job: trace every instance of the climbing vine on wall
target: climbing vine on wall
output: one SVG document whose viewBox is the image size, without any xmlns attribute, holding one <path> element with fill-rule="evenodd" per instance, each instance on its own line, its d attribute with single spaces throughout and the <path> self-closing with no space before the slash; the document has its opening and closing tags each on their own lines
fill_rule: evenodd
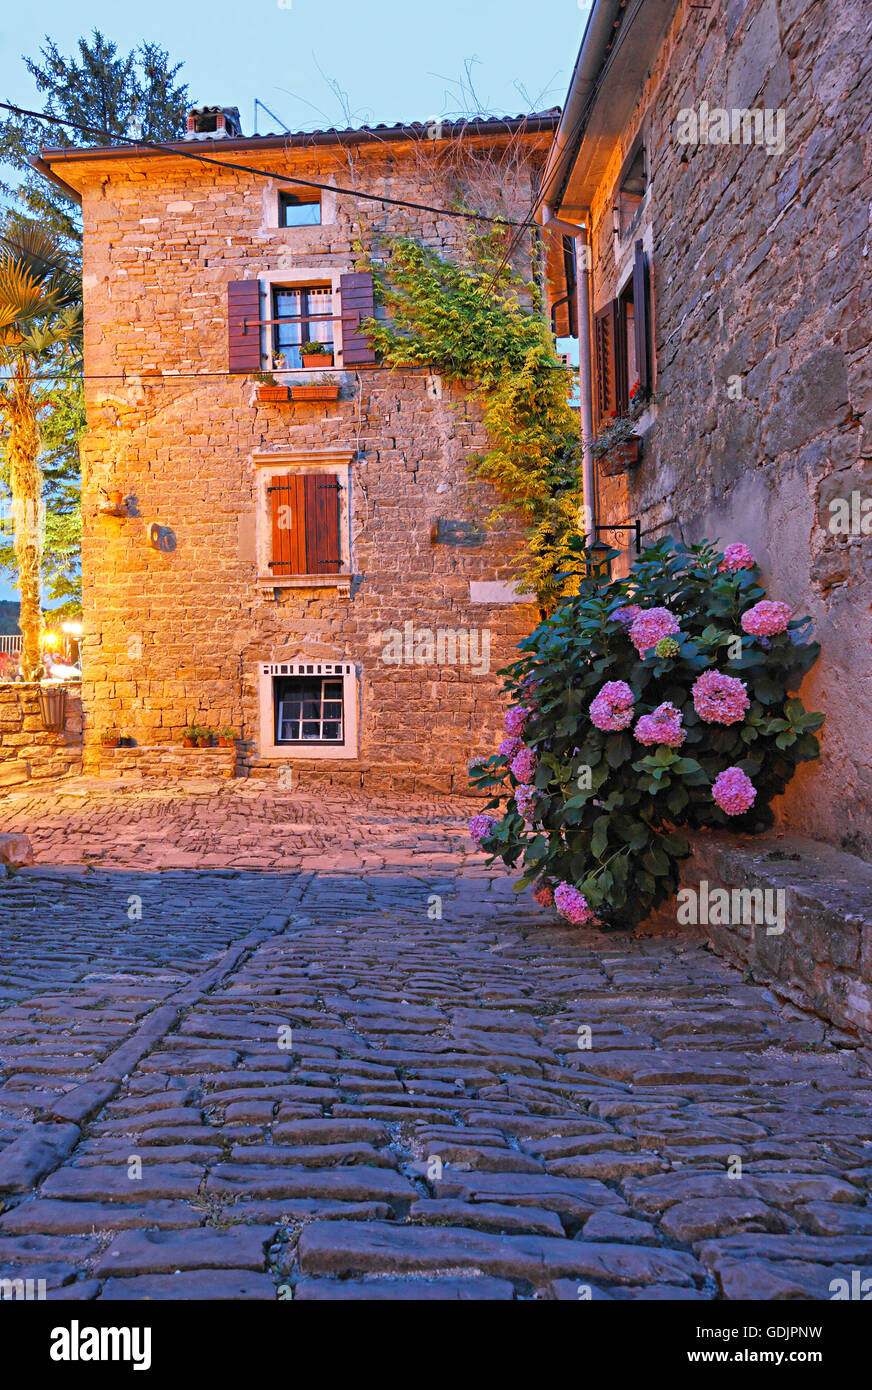
<svg viewBox="0 0 872 1390">
<path fill-rule="evenodd" d="M 541 609 L 547 613 L 567 590 L 561 575 L 569 541 L 579 530 L 581 443 L 579 421 L 568 403 L 569 381 L 539 307 L 535 287 L 503 263 L 504 230 L 471 238 L 460 261 L 448 261 L 410 236 L 390 239 L 384 264 L 365 263 L 374 275 L 378 300 L 386 306 L 387 318 L 370 321 L 367 328 L 384 362 L 392 366 L 426 365 L 450 382 L 465 384 L 470 398 L 481 400 L 489 447 L 470 462 L 471 472 L 494 485 L 500 497 L 489 518 L 491 522 L 510 511 L 519 514 L 526 528 L 526 544 L 518 562 L 518 578 L 522 588 L 536 590 Z"/>
</svg>

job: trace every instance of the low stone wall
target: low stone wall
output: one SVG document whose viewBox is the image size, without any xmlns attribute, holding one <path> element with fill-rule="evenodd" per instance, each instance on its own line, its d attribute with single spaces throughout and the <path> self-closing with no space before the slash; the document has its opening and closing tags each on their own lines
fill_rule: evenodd
<svg viewBox="0 0 872 1390">
<path fill-rule="evenodd" d="M 37 779 L 58 778 L 77 774 L 81 771 L 83 719 L 80 683 L 67 685 L 65 729 L 62 733 L 47 732 L 43 727 L 39 706 L 39 682 L 1 682 L 0 687 L 0 787 L 7 787 Z"/>
<path fill-rule="evenodd" d="M 301 789 L 330 788 L 364 790 L 374 793 L 432 794 L 482 797 L 470 786 L 465 763 L 456 772 L 429 771 L 421 766 L 365 763 L 344 764 L 313 760 L 309 762 L 295 759 L 282 762 L 255 760 L 243 763 L 244 774 L 252 779 L 273 784 L 285 784 Z"/>
<path fill-rule="evenodd" d="M 697 899 L 680 898 L 675 912 L 679 924 L 693 911 L 716 952 L 751 971 L 755 980 L 767 981 L 775 993 L 838 1025 L 861 1034 L 872 1033 L 872 864 L 808 838 L 774 834 L 750 837 L 700 833 L 693 837 L 694 855 L 683 864 L 682 887 L 694 891 Z M 760 897 L 745 905 L 734 893 L 757 889 L 763 891 L 762 906 L 768 909 L 769 921 L 762 920 Z M 725 913 L 723 896 L 713 897 L 716 889 L 728 889 L 731 903 Z"/>
<path fill-rule="evenodd" d="M 146 778 L 233 778 L 236 767 L 236 748 L 229 747 L 188 748 L 182 745 L 145 745 L 111 748 L 97 744 L 88 746 L 84 753 L 84 770 L 86 774 L 120 780 L 142 780 Z"/>
</svg>

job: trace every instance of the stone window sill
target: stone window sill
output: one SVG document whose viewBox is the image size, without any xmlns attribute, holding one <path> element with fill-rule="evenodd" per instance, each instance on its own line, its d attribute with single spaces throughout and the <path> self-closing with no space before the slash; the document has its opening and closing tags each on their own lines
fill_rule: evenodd
<svg viewBox="0 0 872 1390">
<path fill-rule="evenodd" d="M 349 595 L 353 576 L 350 572 L 336 574 L 300 575 L 286 576 L 258 575 L 257 586 L 263 589 L 272 588 L 314 589 L 321 588 L 336 588 L 341 595 Z"/>
</svg>

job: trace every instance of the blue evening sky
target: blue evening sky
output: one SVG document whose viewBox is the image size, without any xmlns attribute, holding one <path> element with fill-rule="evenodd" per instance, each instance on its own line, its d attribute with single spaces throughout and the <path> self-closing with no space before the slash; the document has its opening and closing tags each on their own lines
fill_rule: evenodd
<svg viewBox="0 0 872 1390">
<path fill-rule="evenodd" d="M 71 54 L 81 33 L 97 27 L 124 52 L 144 41 L 159 42 L 176 62 L 185 62 L 181 75 L 196 102 L 239 106 L 245 133 L 252 133 L 255 97 L 293 130 L 346 124 L 346 107 L 353 123 L 405 121 L 468 113 L 477 105 L 496 114 L 513 113 L 562 103 L 589 9 L 587 0 L 399 0 L 188 0 L 152 0 L 146 4 L 118 4 L 118 0 L 89 0 L 74 6 L 67 0 L 43 0 L 37 5 L 4 5 L 0 23 L 1 99 L 38 108 L 42 105 L 20 55 L 36 56 L 47 34 L 65 55 Z M 259 132 L 282 128 L 260 111 Z M 465 90 L 464 63 L 468 61 L 475 96 Z M 0 579 L 0 599 L 16 597 L 11 587 Z"/>
</svg>

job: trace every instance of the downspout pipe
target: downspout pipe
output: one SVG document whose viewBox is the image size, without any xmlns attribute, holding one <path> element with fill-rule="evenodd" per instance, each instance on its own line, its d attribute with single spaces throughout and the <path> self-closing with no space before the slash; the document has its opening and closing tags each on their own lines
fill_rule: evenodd
<svg viewBox="0 0 872 1390">
<path fill-rule="evenodd" d="M 596 541 L 597 507 L 596 475 L 592 447 L 594 434 L 593 418 L 590 264 L 591 260 L 587 226 L 566 221 L 556 216 L 550 204 L 542 204 L 543 227 L 549 227 L 559 233 L 573 238 L 576 263 L 578 340 L 579 344 L 579 377 L 583 455 L 582 472 L 583 523 L 585 530 L 585 542 L 588 547 Z"/>
</svg>

